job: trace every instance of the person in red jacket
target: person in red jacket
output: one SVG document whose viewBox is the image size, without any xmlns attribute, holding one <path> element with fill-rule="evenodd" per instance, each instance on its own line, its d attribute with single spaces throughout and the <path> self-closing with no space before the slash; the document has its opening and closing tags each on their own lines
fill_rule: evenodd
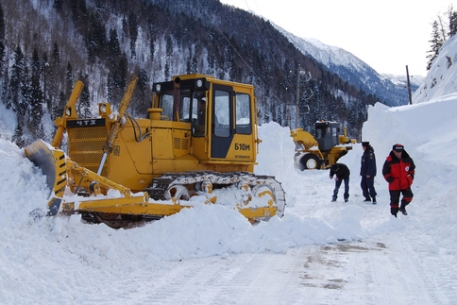
<svg viewBox="0 0 457 305">
<path fill-rule="evenodd" d="M 415 165 L 413 160 L 405 150 L 403 144 L 395 144 L 392 149 L 383 166 L 382 172 L 385 179 L 389 184 L 391 214 L 396 217 L 399 210 L 403 215 L 407 215 L 405 207 L 412 201 L 413 195 L 411 188 L 414 179 L 415 171 Z M 401 204 L 399 208 L 400 194 L 402 195 Z"/>
</svg>

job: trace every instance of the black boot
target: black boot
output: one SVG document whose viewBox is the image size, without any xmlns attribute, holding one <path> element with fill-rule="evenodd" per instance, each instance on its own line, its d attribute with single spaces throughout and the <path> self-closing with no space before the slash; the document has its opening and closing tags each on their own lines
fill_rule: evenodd
<svg viewBox="0 0 457 305">
<path fill-rule="evenodd" d="M 371 198 L 369 197 L 365 197 L 364 203 L 365 202 L 371 202 Z"/>
<path fill-rule="evenodd" d="M 396 217 L 397 217 L 398 209 L 399 208 L 391 208 L 391 214 Z"/>
<path fill-rule="evenodd" d="M 408 216 L 408 214 L 405 208 L 406 207 L 406 203 L 405 205 L 403 201 L 402 203 L 399 210 L 400 210 L 401 213 L 406 216 L 407 214 Z"/>
<path fill-rule="evenodd" d="M 376 197 L 372 197 L 372 204 L 375 205 L 377 204 Z"/>
</svg>

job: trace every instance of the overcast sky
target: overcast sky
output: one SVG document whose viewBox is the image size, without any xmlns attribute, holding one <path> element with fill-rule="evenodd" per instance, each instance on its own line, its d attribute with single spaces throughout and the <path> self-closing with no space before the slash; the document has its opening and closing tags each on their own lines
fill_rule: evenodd
<svg viewBox="0 0 457 305">
<path fill-rule="evenodd" d="M 360 0 L 325 0 L 321 1 L 297 0 L 220 0 L 221 3 L 230 4 L 266 17 L 289 32 L 303 38 L 314 38 L 325 44 L 340 47 L 358 57 L 380 73 L 399 75 L 406 75 L 406 65 L 408 65 L 410 75 L 426 75 L 427 53 L 431 48 L 429 41 L 431 37 L 433 21 L 438 20 L 437 16 L 442 15 L 447 23 L 447 12 L 452 3 L 451 0 L 418 1 L 408 0 L 386 0 L 377 2 Z"/>
</svg>

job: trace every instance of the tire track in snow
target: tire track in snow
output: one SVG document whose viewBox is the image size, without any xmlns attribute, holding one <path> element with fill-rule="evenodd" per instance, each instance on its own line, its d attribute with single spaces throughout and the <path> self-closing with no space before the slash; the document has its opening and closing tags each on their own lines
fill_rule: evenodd
<svg viewBox="0 0 457 305">
<path fill-rule="evenodd" d="M 405 253 L 410 253 L 409 261 L 414 265 L 417 273 L 418 273 L 416 286 L 420 285 L 420 289 L 414 288 L 427 294 L 428 298 L 421 298 L 421 304 L 454 304 L 457 296 L 457 281 L 454 274 L 457 272 L 457 259 L 455 255 L 450 255 L 440 254 L 440 250 L 435 244 L 430 235 L 416 229 L 421 225 L 414 218 L 408 221 L 409 229 L 412 233 L 402 234 L 398 236 Z M 414 243 L 415 247 L 413 247 L 410 242 L 411 237 L 415 239 Z M 429 276 L 433 273 L 433 277 Z"/>
</svg>

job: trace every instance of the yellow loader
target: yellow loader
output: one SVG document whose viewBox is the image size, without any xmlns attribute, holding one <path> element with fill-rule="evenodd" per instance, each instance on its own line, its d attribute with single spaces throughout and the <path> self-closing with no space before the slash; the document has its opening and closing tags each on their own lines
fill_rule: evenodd
<svg viewBox="0 0 457 305">
<path fill-rule="evenodd" d="M 326 169 L 337 162 L 342 156 L 346 155 L 349 150 L 352 150 L 352 145 L 356 143 L 356 139 L 350 139 L 347 135 L 346 127 L 344 127 L 343 134 L 340 134 L 339 122 L 335 122 L 322 120 L 315 123 L 315 137 L 310 133 L 305 131 L 301 128 L 291 130 L 291 136 L 296 146 L 294 160 L 295 167 L 303 171 L 303 170 Z"/>
</svg>

